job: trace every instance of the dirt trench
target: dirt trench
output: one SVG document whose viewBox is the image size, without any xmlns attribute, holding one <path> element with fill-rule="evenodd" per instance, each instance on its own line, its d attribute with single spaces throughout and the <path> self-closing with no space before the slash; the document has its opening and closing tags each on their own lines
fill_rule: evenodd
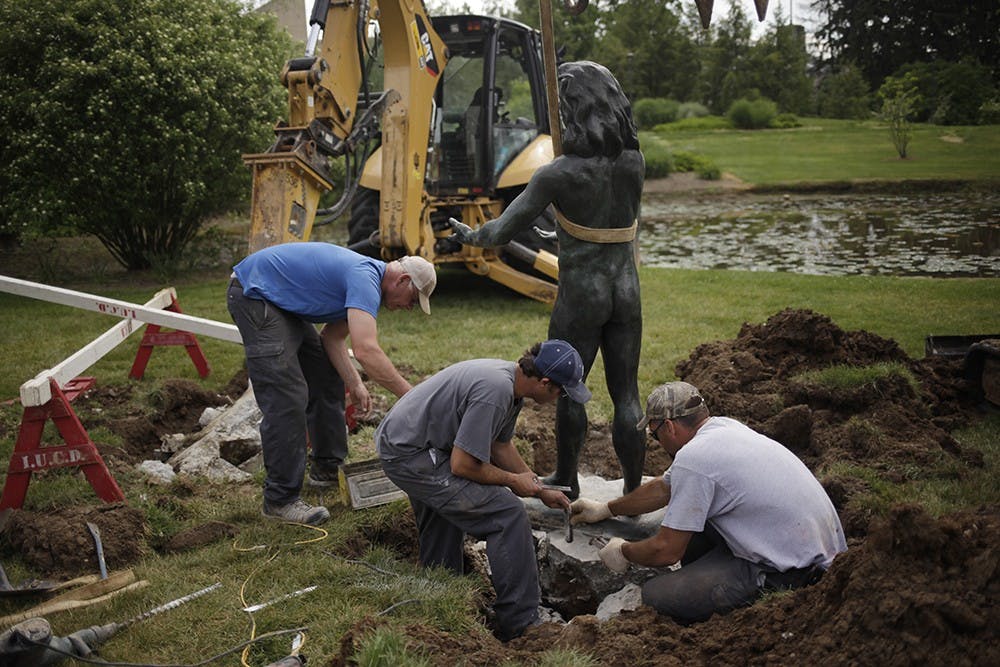
<svg viewBox="0 0 1000 667">
<path fill-rule="evenodd" d="M 712 412 L 737 418 L 789 446 L 815 472 L 837 506 L 849 537 L 849 547 L 818 585 L 794 593 L 775 596 L 746 609 L 685 628 L 644 608 L 601 624 L 593 616 L 579 616 L 569 625 L 544 624 L 504 646 L 485 633 L 464 637 L 416 624 L 407 628 L 412 650 L 425 650 L 435 665 L 482 664 L 519 660 L 529 664 L 540 652 L 553 647 L 574 648 L 592 655 L 602 664 L 668 665 L 685 663 L 794 664 L 817 660 L 834 664 L 1000 664 L 997 595 L 1000 590 L 1000 515 L 995 505 L 936 519 L 914 506 L 897 506 L 885 519 L 871 517 L 852 500 L 868 489 L 862 478 L 830 472 L 845 462 L 863 466 L 896 483 L 934 476 L 960 475 L 983 464 L 981 452 L 961 447 L 948 433 L 980 415 L 962 376 L 961 361 L 909 358 L 895 342 L 864 331 L 843 331 L 825 316 L 810 311 L 784 310 L 760 324 L 745 324 L 735 339 L 701 344 L 676 369 L 677 376 L 699 386 Z M 117 569 L 137 560 L 149 549 L 141 514 L 127 506 L 75 507 L 42 516 L 16 512 L 3 536 L 41 576 L 56 577 L 95 572 L 95 553 L 84 523 L 91 520 L 100 527 L 109 564 Z M 202 408 L 225 399 L 188 391 L 189 398 L 163 400 L 163 416 L 124 415 L 148 420 L 152 427 L 126 437 L 122 451 L 102 451 L 111 467 L 130 465 L 154 449 L 162 432 L 193 429 Z M 887 361 L 909 370 L 915 382 L 891 373 L 853 390 L 830 390 L 800 378 L 802 372 L 834 365 L 864 366 Z M 555 467 L 552 407 L 527 407 L 519 423 L 516 436 L 531 445 L 536 471 L 543 472 Z M 416 530 L 411 517 L 402 515 L 397 522 L 363 531 L 344 550 L 347 556 L 364 552 L 370 544 L 409 545 L 400 556 L 412 561 Z M 621 476 L 606 424 L 592 423 L 580 470 L 612 478 Z M 125 397 L 97 391 L 84 399 L 102 410 L 80 410 L 88 429 L 101 422 L 113 428 L 123 416 L 114 409 Z M 342 639 L 342 653 L 330 664 L 346 664 L 360 639 L 384 619 L 360 619 Z M 644 472 L 659 475 L 670 463 L 662 452 L 649 449 Z M 179 536 L 176 550 L 190 548 L 191 536 Z M 173 397 L 185 395 L 184 389 L 164 392 Z M 228 534 L 229 528 L 217 525 L 215 533 Z"/>
</svg>

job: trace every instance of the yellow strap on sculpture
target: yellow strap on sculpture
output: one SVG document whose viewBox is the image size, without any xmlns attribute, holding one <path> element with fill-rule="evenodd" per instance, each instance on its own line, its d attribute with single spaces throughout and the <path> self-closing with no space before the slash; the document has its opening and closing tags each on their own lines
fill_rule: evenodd
<svg viewBox="0 0 1000 667">
<path fill-rule="evenodd" d="M 573 223 L 558 210 L 553 207 L 559 224 L 570 236 L 583 241 L 606 244 L 631 242 L 636 237 L 637 220 L 628 228 L 606 228 L 602 229 L 586 227 Z"/>
</svg>

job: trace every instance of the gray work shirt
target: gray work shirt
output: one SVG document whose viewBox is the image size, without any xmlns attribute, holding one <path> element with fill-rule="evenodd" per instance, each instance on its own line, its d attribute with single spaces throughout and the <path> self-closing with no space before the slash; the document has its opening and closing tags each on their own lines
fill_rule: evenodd
<svg viewBox="0 0 1000 667">
<path fill-rule="evenodd" d="M 842 526 L 834 506 L 823 488 L 808 468 L 790 451 L 777 442 L 730 418 L 713 417 L 700 427 L 696 435 L 677 452 L 670 470 L 671 498 L 661 525 L 677 530 L 701 532 L 707 522 L 713 525 L 737 557 L 784 571 L 818 565 L 827 569 L 835 556 L 847 548 Z"/>
<path fill-rule="evenodd" d="M 381 459 L 390 461 L 428 450 L 436 460 L 438 450 L 443 458 L 449 456 L 454 445 L 481 461 L 489 463 L 493 442 L 509 442 L 513 437 L 515 424 L 523 402 L 514 398 L 515 363 L 507 361 L 491 359 L 476 359 L 457 363 L 448 367 L 417 385 L 399 399 L 380 424 L 375 433 L 376 451 Z"/>
</svg>

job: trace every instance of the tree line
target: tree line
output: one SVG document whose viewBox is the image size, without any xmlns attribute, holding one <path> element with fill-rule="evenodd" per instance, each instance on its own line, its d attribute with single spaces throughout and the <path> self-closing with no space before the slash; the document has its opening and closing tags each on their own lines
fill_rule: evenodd
<svg viewBox="0 0 1000 667">
<path fill-rule="evenodd" d="M 578 17 L 556 9 L 553 19 L 555 40 L 564 60 L 594 60 L 610 68 L 634 103 L 645 98 L 666 98 L 682 103 L 703 105 L 711 114 L 724 114 L 736 100 L 763 97 L 777 104 L 778 113 L 864 119 L 881 106 L 879 92 L 887 80 L 906 78 L 916 94 L 913 120 L 952 124 L 1000 123 L 1000 4 L 992 0 L 813 0 L 809 5 L 820 21 L 811 39 L 801 26 L 789 24 L 780 2 L 772 2 L 769 11 L 774 19 L 760 37 L 753 38 L 753 22 L 746 10 L 753 4 L 735 0 L 725 15 L 716 15 L 709 30 L 702 29 L 693 0 L 593 0 Z M 496 6 L 497 12 L 536 27 L 539 23 L 537 0 L 518 0 L 512 9 Z"/>
</svg>

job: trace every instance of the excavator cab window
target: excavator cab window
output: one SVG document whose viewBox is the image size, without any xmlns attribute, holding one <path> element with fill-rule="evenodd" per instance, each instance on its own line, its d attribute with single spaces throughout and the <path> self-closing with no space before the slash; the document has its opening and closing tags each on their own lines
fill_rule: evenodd
<svg viewBox="0 0 1000 667">
<path fill-rule="evenodd" d="M 435 28 L 448 47 L 449 58 L 436 94 L 440 126 L 434 131 L 437 162 L 432 170 L 436 182 L 429 185 L 439 193 L 484 194 L 493 188 L 501 171 L 539 133 L 539 112 L 545 115 L 538 96 L 545 97 L 538 84 L 537 53 L 528 27 L 491 18 L 471 16 L 433 18 Z"/>
</svg>

